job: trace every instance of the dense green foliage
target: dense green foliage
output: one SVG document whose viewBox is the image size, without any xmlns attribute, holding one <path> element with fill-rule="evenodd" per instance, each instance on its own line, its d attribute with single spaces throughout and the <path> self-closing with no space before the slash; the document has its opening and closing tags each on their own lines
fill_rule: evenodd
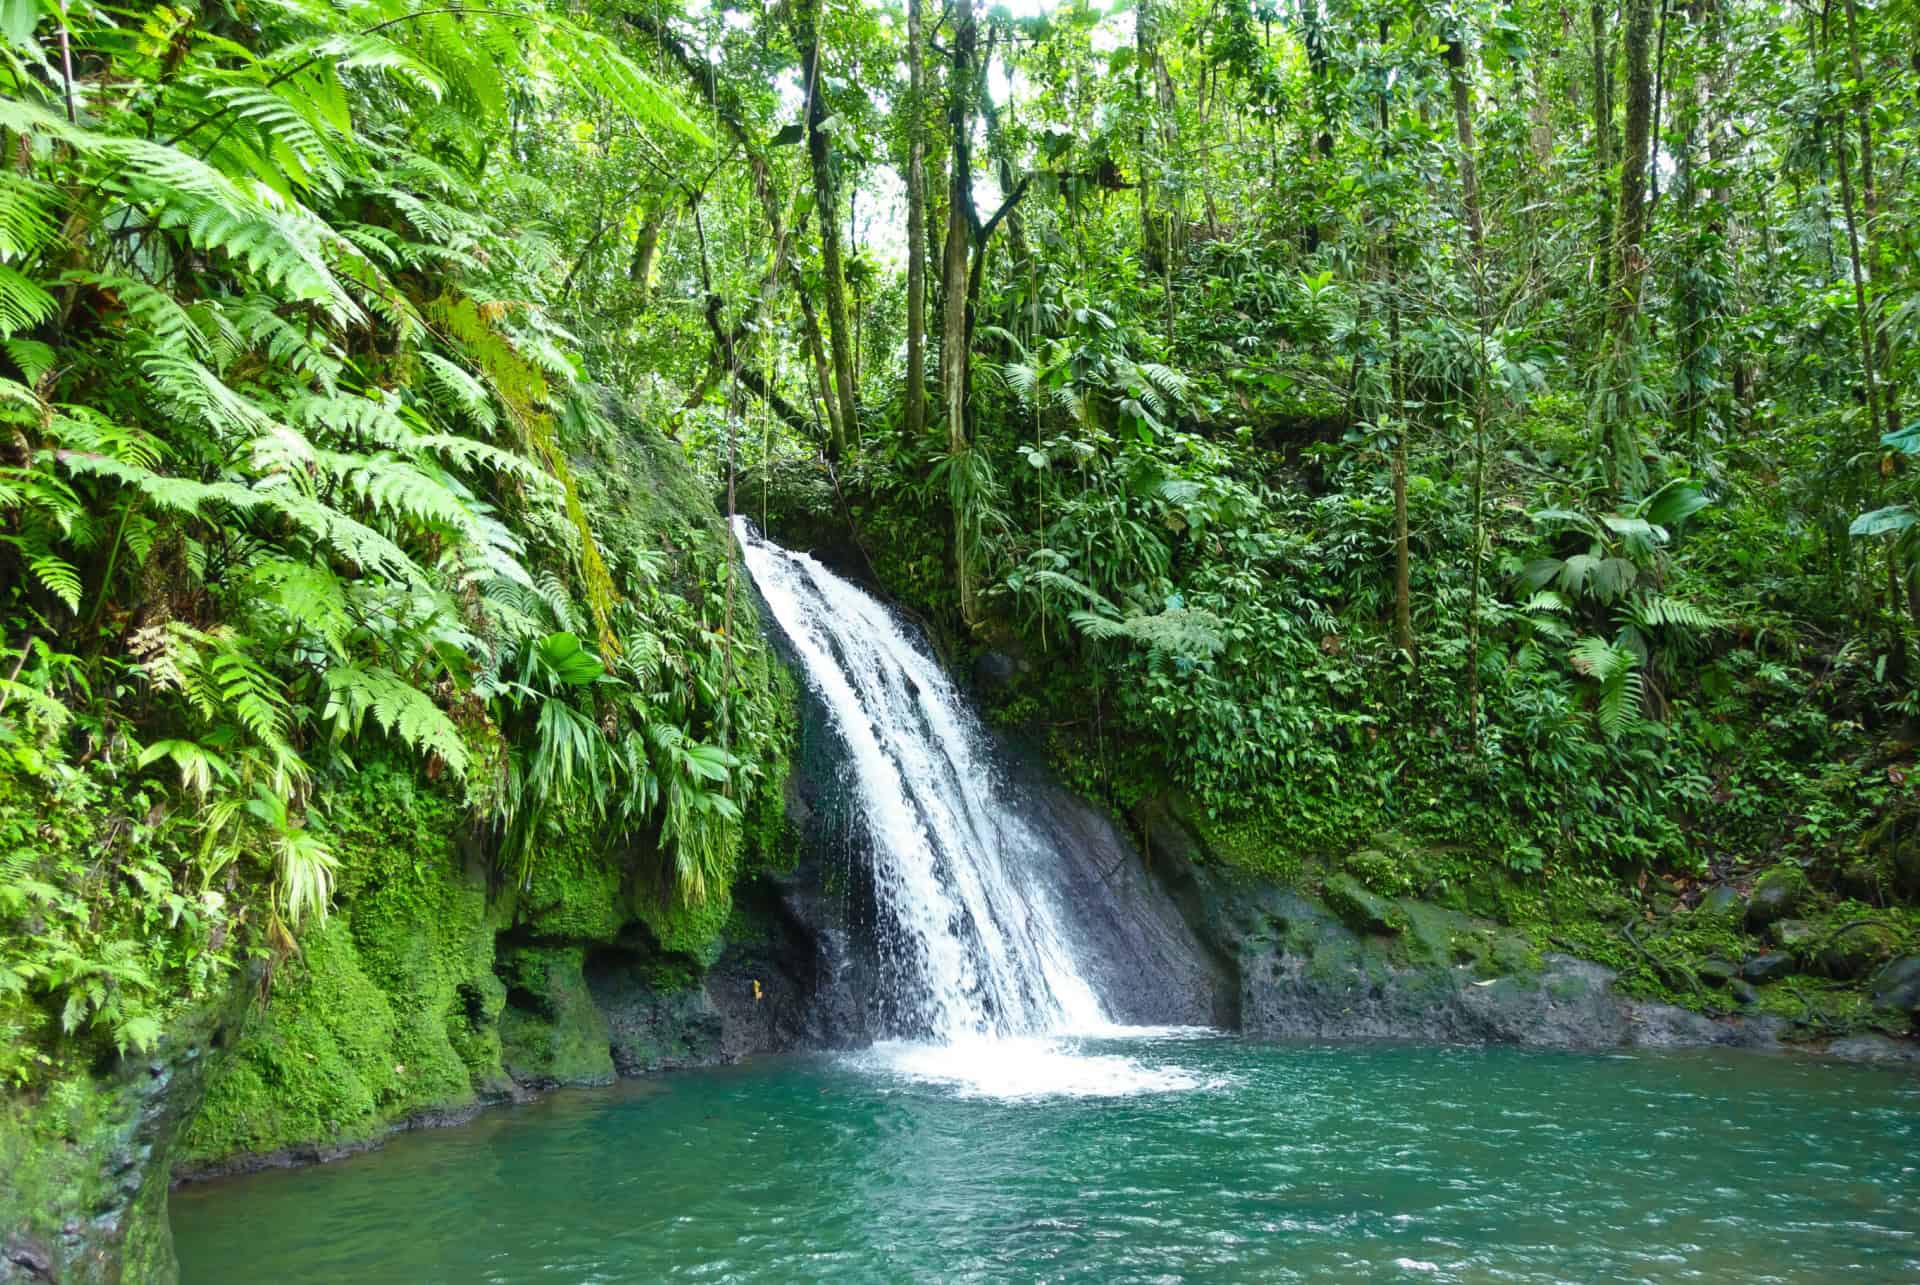
<svg viewBox="0 0 1920 1285">
<path fill-rule="evenodd" d="M 508 885 L 532 894 L 567 868 L 555 818 L 583 817 L 649 868 L 663 939 L 706 950 L 747 846 L 776 845 L 785 699 L 710 519 L 716 497 L 782 532 L 843 546 L 965 658 L 992 647 L 1015 658 L 996 713 L 1041 734 L 1077 784 L 1121 810 L 1178 791 L 1261 870 L 1353 850 L 1378 831 L 1578 895 L 1751 876 L 1784 860 L 1863 905 L 1914 897 L 1911 640 L 1920 611 L 1920 531 L 1906 411 L 1916 370 L 1916 12 L 1909 0 L 1594 5 L 1148 0 L 1047 5 L 675 4 L 193 3 L 142 11 L 10 0 L 0 35 L 0 1011 L 20 1080 L 60 1029 L 141 1047 L 167 997 L 205 986 L 240 951 L 285 952 L 355 876 L 327 802 L 371 749 L 409 752 Z M 666 495 L 636 457 L 684 449 L 702 485 Z M 1421 873 L 1389 852 L 1375 883 Z"/>
<path fill-rule="evenodd" d="M 153 1042 L 166 1004 L 215 982 L 240 952 L 286 952 L 380 846 L 328 823 L 336 788 L 382 745 L 413 754 L 510 885 L 530 885 L 559 819 L 592 819 L 606 846 L 639 854 L 660 904 L 724 902 L 746 836 L 743 809 L 780 790 L 784 705 L 757 637 L 735 638 L 730 549 L 702 511 L 634 503 L 627 492 L 660 484 L 645 460 L 662 446 L 557 313 L 572 283 L 562 245 L 519 229 L 509 213 L 561 154 L 590 153 L 610 138 L 704 136 L 604 33 L 539 7 L 292 4 L 122 9 L 8 4 L 0 73 L 0 628 L 0 1021 L 7 1077 L 28 1080 L 62 1032 L 138 1049 Z"/>
<path fill-rule="evenodd" d="M 712 327 L 747 412 L 742 507 L 805 539 L 836 539 L 960 645 L 1015 651 L 1025 672 L 999 699 L 1006 719 L 1040 727 L 1080 782 L 1124 808 L 1173 782 L 1222 820 L 1250 819 L 1268 850 L 1342 851 L 1387 826 L 1529 875 L 1562 871 L 1614 880 L 1750 872 L 1785 856 L 1883 901 L 1899 892 L 1897 871 L 1856 843 L 1876 823 L 1910 829 L 1910 640 L 1915 602 L 1906 406 L 1915 357 L 1912 6 L 1626 5 L 1588 15 L 1528 4 L 1273 6 L 1236 0 L 924 8 L 919 46 L 903 13 L 824 4 L 818 30 L 831 183 L 802 154 L 810 32 L 754 11 L 635 20 L 726 148 L 690 195 L 700 233 L 667 243 L 660 289 L 760 300 L 737 335 Z M 778 231 L 768 212 L 832 214 L 881 270 L 859 279 L 775 238 L 772 262 L 725 253 Z M 914 424 L 914 250 L 896 230 L 917 136 L 925 174 L 926 420 Z M 857 297 L 856 421 L 834 434 L 838 379 L 816 301 L 839 287 Z M 717 96 L 679 60 L 688 51 L 728 73 Z M 694 331 L 692 301 L 647 334 Z M 901 60 L 923 71 L 918 112 Z"/>
</svg>

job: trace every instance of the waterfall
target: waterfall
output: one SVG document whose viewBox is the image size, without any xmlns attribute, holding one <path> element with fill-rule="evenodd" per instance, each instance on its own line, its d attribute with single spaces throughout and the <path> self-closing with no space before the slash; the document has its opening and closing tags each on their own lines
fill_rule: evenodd
<svg viewBox="0 0 1920 1285">
<path fill-rule="evenodd" d="M 1058 856 L 1029 824 L 995 770 L 990 742 L 951 681 L 886 606 L 807 556 L 771 544 L 740 517 L 735 527 L 748 569 L 849 753 L 854 801 L 870 854 L 876 897 L 884 920 L 879 943 L 885 1003 L 900 1036 L 947 1045 L 992 1038 L 1098 1031 L 1109 1027 L 1107 1010 L 1082 971 L 1051 878 Z"/>
</svg>

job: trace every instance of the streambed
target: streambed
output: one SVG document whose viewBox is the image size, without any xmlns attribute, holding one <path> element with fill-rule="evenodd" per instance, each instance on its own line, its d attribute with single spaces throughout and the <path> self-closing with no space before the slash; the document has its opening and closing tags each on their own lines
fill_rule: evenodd
<svg viewBox="0 0 1920 1285">
<path fill-rule="evenodd" d="M 1023 1280 L 1807 1281 L 1920 1277 L 1920 1080 L 1910 1073 L 1732 1052 L 1598 1054 L 1392 1045 L 1266 1045 L 1173 1028 L 1092 1038 L 1012 1040 L 946 1049 L 889 1043 L 860 1054 L 778 1058 L 555 1095 L 528 1108 L 488 1112 L 464 1127 L 401 1136 L 381 1150 L 334 1164 L 185 1188 L 172 1197 L 182 1279 L 190 1285 L 327 1282 Z"/>
</svg>

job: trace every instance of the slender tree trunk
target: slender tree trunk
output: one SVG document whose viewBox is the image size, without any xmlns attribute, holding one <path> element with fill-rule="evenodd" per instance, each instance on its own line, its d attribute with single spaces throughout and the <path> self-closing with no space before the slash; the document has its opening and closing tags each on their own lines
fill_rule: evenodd
<svg viewBox="0 0 1920 1285">
<path fill-rule="evenodd" d="M 796 295 L 800 303 L 803 341 L 826 415 L 826 447 L 831 454 L 835 440 L 845 441 L 837 404 L 832 391 L 831 376 L 817 308 L 810 293 L 803 288 L 796 287 Z M 804 229 L 806 219 L 802 218 L 797 232 Z"/>
<path fill-rule="evenodd" d="M 907 440 L 917 442 L 926 429 L 925 356 L 927 248 L 925 196 L 924 68 L 923 0 L 908 0 L 909 128 L 908 166 L 905 181 L 907 190 L 906 377 L 904 404 L 904 427 Z"/>
<path fill-rule="evenodd" d="M 1660 195 L 1658 157 L 1661 144 L 1661 129 L 1663 102 L 1666 95 L 1665 76 L 1668 18 L 1671 5 L 1669 0 L 1658 0 L 1659 6 L 1656 45 L 1653 64 L 1652 116 L 1648 173 L 1649 194 L 1647 202 L 1650 210 L 1658 205 Z"/>
<path fill-rule="evenodd" d="M 977 21 L 973 0 L 961 0 L 951 47 L 948 119 L 950 138 L 950 162 L 947 227 L 944 244 L 942 295 L 941 389 L 948 434 L 948 459 L 954 503 L 952 542 L 958 603 L 963 620 L 970 625 L 977 619 L 969 538 L 959 470 L 967 469 L 968 427 L 970 262 L 973 234 L 969 212 L 972 207 L 971 137 L 974 117 Z"/>
<path fill-rule="evenodd" d="M 1410 425 L 1405 415 L 1399 347 L 1399 312 L 1397 302 L 1390 309 L 1390 330 L 1394 353 L 1390 360 L 1390 381 L 1396 405 L 1394 420 L 1396 431 L 1392 462 L 1392 481 L 1395 529 L 1395 635 L 1397 648 L 1410 657 L 1414 656 L 1414 639 L 1411 621 L 1411 569 L 1408 500 L 1408 441 Z"/>
<path fill-rule="evenodd" d="M 1152 181 L 1146 146 L 1148 109 L 1143 87 L 1145 72 L 1151 57 L 1153 21 L 1150 0 L 1136 0 L 1134 15 L 1135 53 L 1132 69 L 1132 89 L 1134 113 L 1136 117 L 1135 140 L 1139 226 L 1139 242 L 1142 259 L 1149 268 L 1157 269 L 1152 207 Z"/>
<path fill-rule="evenodd" d="M 1601 0 L 1591 0 L 1590 21 L 1592 45 L 1592 93 L 1594 182 L 1599 214 L 1597 274 L 1600 298 L 1610 298 L 1613 235 L 1612 154 L 1612 108 L 1605 6 Z"/>
<path fill-rule="evenodd" d="M 1471 265 L 1477 276 L 1483 255 L 1485 230 L 1477 172 L 1472 105 L 1472 89 L 1466 57 L 1465 34 L 1463 30 L 1445 44 L 1445 58 L 1448 68 L 1458 156 L 1458 166 L 1462 199 L 1469 237 Z"/>
<path fill-rule="evenodd" d="M 1388 364 L 1388 395 L 1395 436 L 1391 466 L 1395 534 L 1394 605 L 1394 628 L 1396 648 L 1411 659 L 1415 653 L 1411 621 L 1411 577 L 1407 482 L 1408 421 L 1403 377 L 1398 269 L 1398 228 L 1390 216 L 1382 248 L 1386 278 L 1389 333 Z M 1384 156 L 1391 157 L 1390 112 L 1387 92 L 1383 88 L 1378 97 L 1378 119 Z M 1382 18 L 1379 24 L 1380 47 L 1384 54 L 1390 35 L 1390 20 Z"/>
<path fill-rule="evenodd" d="M 645 308 L 650 303 L 652 288 L 652 271 L 661 235 L 671 223 L 678 207 L 671 194 L 662 197 L 645 219 L 637 233 L 628 271 L 628 280 L 640 289 L 640 307 Z"/>
<path fill-rule="evenodd" d="M 1652 81 L 1650 53 L 1654 13 L 1653 0 L 1626 0 L 1625 54 L 1627 74 L 1624 151 L 1621 158 L 1620 201 L 1612 312 L 1611 316 L 1616 343 L 1626 343 L 1628 329 L 1637 318 L 1645 263 L 1644 242 L 1647 219 L 1646 196 L 1651 144 Z"/>
<path fill-rule="evenodd" d="M 1881 421 L 1876 370 L 1876 355 L 1862 255 L 1850 161 L 1845 143 L 1845 130 L 1834 129 L 1835 160 L 1840 179 L 1843 212 L 1848 241 L 1850 275 L 1855 297 L 1863 373 L 1864 393 L 1869 415 L 1870 440 L 1877 445 Z"/>
<path fill-rule="evenodd" d="M 837 459 L 844 451 L 848 438 L 858 432 L 850 318 L 848 312 L 836 188 L 829 142 L 823 127 L 827 114 L 820 74 L 818 23 L 820 0 L 802 0 L 794 6 L 795 39 L 800 48 L 806 96 L 805 114 L 808 150 L 820 226 L 823 275 L 837 421 L 828 454 Z"/>
<path fill-rule="evenodd" d="M 1467 58 L 1465 23 L 1449 39 L 1444 50 L 1449 74 L 1458 158 L 1458 170 L 1469 241 L 1468 269 L 1475 311 L 1477 348 L 1469 398 L 1472 429 L 1472 546 L 1467 624 L 1470 743 L 1476 755 L 1480 747 L 1480 650 L 1479 609 L 1484 550 L 1486 545 L 1484 499 L 1485 452 L 1488 411 L 1489 312 L 1484 244 L 1485 226 L 1477 173 L 1471 74 Z"/>
<path fill-rule="evenodd" d="M 974 91 L 977 21 L 971 0 L 963 0 L 952 41 L 948 114 L 951 152 L 946 233 L 943 246 L 941 386 L 951 452 L 964 451 L 968 440 L 966 390 L 969 360 L 966 319 L 972 235 L 968 213 L 972 205 L 971 137 L 974 118 Z"/>
<path fill-rule="evenodd" d="M 1875 173 L 1871 103 L 1861 50 L 1856 0 L 1844 0 L 1850 67 L 1855 88 L 1853 107 L 1858 138 L 1862 227 L 1860 234 L 1867 266 L 1868 306 L 1877 308 L 1879 290 L 1874 276 L 1883 268 L 1878 246 L 1880 202 Z M 1875 372 L 1883 381 L 1893 370 L 1887 338 L 1872 315 L 1867 324 L 1877 334 Z M 1901 426 L 1898 399 L 1883 383 L 1879 400 L 1885 416 L 1885 432 L 1894 432 Z"/>
</svg>

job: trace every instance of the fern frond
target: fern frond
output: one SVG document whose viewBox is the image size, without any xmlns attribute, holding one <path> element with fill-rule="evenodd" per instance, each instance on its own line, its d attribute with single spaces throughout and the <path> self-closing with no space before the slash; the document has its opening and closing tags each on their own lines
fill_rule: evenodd
<svg viewBox="0 0 1920 1285">
<path fill-rule="evenodd" d="M 330 667 L 323 676 L 330 697 L 322 716 L 342 734 L 358 734 L 369 714 L 383 731 L 411 749 L 436 755 L 457 778 L 465 779 L 469 754 L 456 726 L 431 698 L 400 676 L 384 669 L 345 664 Z"/>
<path fill-rule="evenodd" d="M 56 301 L 40 284 L 0 261 L 0 338 L 7 338 L 21 332 L 31 330 L 51 317 L 56 309 Z"/>
<path fill-rule="evenodd" d="M 1633 602 L 1630 614 L 1633 621 L 1644 629 L 1670 627 L 1698 633 L 1708 633 L 1724 627 L 1724 621 L 1713 612 L 1685 600 L 1665 595 L 1648 594 Z"/>
<path fill-rule="evenodd" d="M 426 385 L 438 395 L 437 401 L 466 417 L 482 432 L 492 432 L 500 421 L 493 411 L 493 399 L 480 381 L 438 353 L 419 350 L 420 364 L 426 373 Z"/>
</svg>

